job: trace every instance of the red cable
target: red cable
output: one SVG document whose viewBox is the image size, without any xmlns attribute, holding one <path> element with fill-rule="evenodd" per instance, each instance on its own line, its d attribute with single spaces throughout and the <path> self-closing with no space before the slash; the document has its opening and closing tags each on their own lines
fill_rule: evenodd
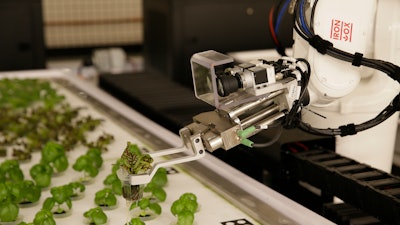
<svg viewBox="0 0 400 225">
<path fill-rule="evenodd" d="M 275 42 L 276 46 L 280 47 L 281 46 L 279 41 L 276 35 L 274 28 L 273 16 L 274 14 L 275 8 L 276 7 L 272 6 L 269 12 L 269 29 L 274 42 Z"/>
</svg>

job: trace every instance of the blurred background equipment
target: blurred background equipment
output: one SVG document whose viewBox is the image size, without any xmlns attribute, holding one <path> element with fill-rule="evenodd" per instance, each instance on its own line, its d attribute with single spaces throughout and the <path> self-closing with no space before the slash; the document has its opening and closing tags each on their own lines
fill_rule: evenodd
<svg viewBox="0 0 400 225">
<path fill-rule="evenodd" d="M 175 81 L 191 88 L 192 84 L 190 65 L 190 57 L 195 53 L 211 49 L 223 53 L 250 50 L 275 48 L 268 25 L 268 14 L 272 6 L 280 1 L 250 0 L 168 0 L 154 0 L 150 1 L 143 1 L 144 33 L 144 53 L 146 70 L 159 73 Z M 280 39 L 283 46 L 292 46 L 292 21 L 290 17 L 283 17 L 280 27 L 281 34 Z"/>
<path fill-rule="evenodd" d="M 2 0 L 0 3 L 0 30 L 1 28 L 0 43 L 1 54 L 0 57 L 0 71 L 4 71 L 28 69 L 36 69 L 45 67 L 45 54 L 43 31 L 42 8 L 41 0 Z"/>
</svg>

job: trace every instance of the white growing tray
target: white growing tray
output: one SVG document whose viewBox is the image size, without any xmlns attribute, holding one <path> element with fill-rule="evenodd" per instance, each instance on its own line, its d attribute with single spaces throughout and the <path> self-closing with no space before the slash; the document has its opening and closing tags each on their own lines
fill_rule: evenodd
<svg viewBox="0 0 400 225">
<path fill-rule="evenodd" d="M 197 194 L 200 210 L 195 215 L 196 225 L 214 225 L 288 224 L 301 224 L 314 225 L 333 224 L 331 222 L 242 173 L 210 155 L 206 156 L 200 160 L 172 167 L 179 173 L 168 175 L 169 182 L 166 188 L 167 198 L 165 202 L 161 203 L 163 213 L 152 220 L 146 221 L 146 225 L 168 225 L 173 223 L 174 218 L 170 211 L 171 203 L 185 192 L 191 192 Z M 87 113 L 96 118 L 101 118 L 106 121 L 92 134 L 96 137 L 103 131 L 114 135 L 115 141 L 108 147 L 109 151 L 103 154 L 104 164 L 99 174 L 95 179 L 93 183 L 87 184 L 84 198 L 73 201 L 72 214 L 63 218 L 56 218 L 57 225 L 85 224 L 83 212 L 96 206 L 94 202 L 94 194 L 105 186 L 102 183 L 104 179 L 111 171 L 111 166 L 120 156 L 128 141 L 153 151 L 165 148 L 181 146 L 180 138 L 119 101 L 97 87 L 75 76 L 68 70 L 37 70 L 33 71 L 24 71 L 0 73 L 0 78 L 59 78 L 65 81 L 68 85 L 55 84 L 59 92 L 66 96 L 68 102 L 74 106 L 83 106 L 87 108 L 82 113 Z M 67 171 L 52 179 L 52 187 L 66 184 L 78 178 L 79 173 L 70 168 L 75 159 L 86 151 L 82 146 L 68 153 L 70 165 Z M 105 211 L 110 224 L 124 224 L 129 218 L 125 199 L 118 197 L 118 207 Z M 45 198 L 49 196 L 49 190 L 44 190 L 38 205 L 20 209 L 20 218 L 26 222 L 32 222 L 35 213 L 40 209 Z M 27 163 L 22 163 L 21 167 L 25 173 L 25 177 L 29 179 L 29 168 L 39 161 L 40 153 L 34 153 L 31 161 Z"/>
</svg>

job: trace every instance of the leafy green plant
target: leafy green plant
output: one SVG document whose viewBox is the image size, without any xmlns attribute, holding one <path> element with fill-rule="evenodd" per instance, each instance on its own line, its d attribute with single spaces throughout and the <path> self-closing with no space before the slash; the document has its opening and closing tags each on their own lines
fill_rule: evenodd
<svg viewBox="0 0 400 225">
<path fill-rule="evenodd" d="M 21 222 L 17 225 L 56 225 L 56 221 L 54 219 L 53 215 L 50 211 L 42 209 L 36 213 L 34 219 L 33 218 L 33 222 L 29 223 L 25 222 Z"/>
<path fill-rule="evenodd" d="M 145 223 L 139 218 L 132 218 L 129 222 L 124 225 L 145 225 Z"/>
<path fill-rule="evenodd" d="M 19 213 L 19 209 L 18 205 L 14 203 L 9 200 L 4 201 L 0 202 L 0 222 L 11 222 L 15 221 L 18 217 Z"/>
<path fill-rule="evenodd" d="M 142 218 L 147 217 L 151 215 L 151 213 L 155 213 L 156 215 L 160 215 L 162 211 L 162 209 L 159 203 L 158 202 L 154 202 L 148 197 L 146 197 L 132 203 L 129 210 L 135 210 L 135 208 L 139 209 L 138 214 L 133 216 L 136 217 L 140 217 L 138 218 L 144 217 Z"/>
<path fill-rule="evenodd" d="M 107 188 L 103 188 L 95 193 L 95 198 L 94 200 L 96 205 L 104 207 L 108 207 L 115 206 L 117 203 L 117 199 L 115 195 L 112 190 L 113 189 Z"/>
<path fill-rule="evenodd" d="M 72 189 L 72 193 L 70 197 L 75 198 L 81 196 L 82 196 L 82 195 L 86 189 L 85 185 L 80 182 L 72 182 L 67 185 Z"/>
<path fill-rule="evenodd" d="M 170 210 L 172 214 L 176 217 L 177 217 L 177 225 L 192 225 L 194 221 L 194 215 L 198 208 L 197 197 L 195 194 L 191 193 L 184 193 L 178 198 L 180 199 L 175 200 L 171 206 Z"/>
<path fill-rule="evenodd" d="M 86 154 L 79 156 L 73 165 L 73 169 L 84 173 L 82 179 L 85 180 L 91 177 L 92 178 L 97 176 L 101 167 L 103 163 L 102 155 L 101 149 L 97 148 L 90 148 L 87 152 Z"/>
<path fill-rule="evenodd" d="M 148 154 L 143 154 L 138 146 L 127 141 L 127 145 L 123 153 L 120 158 L 119 163 L 120 167 L 124 174 L 131 175 L 139 174 L 144 173 L 152 168 L 151 164 L 153 161 L 152 157 Z M 127 182 L 123 182 L 122 190 L 122 194 L 125 199 L 132 201 L 137 201 L 142 197 L 142 193 L 143 189 L 141 185 L 131 185 Z"/>
<path fill-rule="evenodd" d="M 21 181 L 25 178 L 24 177 L 22 170 L 21 171 L 19 163 L 17 160 L 13 159 L 3 161 L 0 165 L 0 182 L 3 181 Z"/>
<path fill-rule="evenodd" d="M 0 185 L 0 222 L 11 222 L 16 220 L 18 216 L 19 212 L 19 208 L 15 201 L 10 189 L 12 184 L 9 180 L 5 182 L 1 182 Z"/>
<path fill-rule="evenodd" d="M 51 181 L 53 173 L 53 169 L 50 165 L 42 163 L 39 163 L 32 166 L 29 171 L 30 174 L 32 179 L 36 182 L 36 185 L 42 188 L 48 187 L 51 183 Z"/>
<path fill-rule="evenodd" d="M 149 198 L 154 199 L 161 202 L 165 201 L 167 195 L 164 189 L 164 187 L 167 183 L 168 181 L 167 172 L 165 168 L 159 168 L 155 174 L 152 179 L 145 187 L 143 191 L 146 193 L 150 193 L 150 194 Z"/>
<path fill-rule="evenodd" d="M 143 192 L 144 192 L 143 196 L 140 200 L 132 202 L 130 206 L 130 211 L 136 211 L 136 213 L 132 213 L 135 217 L 144 218 L 148 217 L 152 217 L 152 215 L 161 215 L 162 209 L 159 202 L 165 202 L 167 194 L 163 188 L 168 182 L 166 168 L 160 168 L 153 177 L 151 181 L 144 187 Z"/>
<path fill-rule="evenodd" d="M 92 208 L 87 211 L 84 212 L 84 217 L 87 218 L 90 224 L 99 225 L 107 223 L 108 219 L 107 215 L 104 212 L 101 207 L 94 207 L 96 208 Z"/>
<path fill-rule="evenodd" d="M 128 142 L 126 147 L 121 157 L 121 167 L 126 170 L 129 174 L 139 174 L 143 173 L 147 171 L 152 168 L 151 164 L 153 160 L 149 154 L 143 154 L 138 146 L 138 145 Z"/>
<path fill-rule="evenodd" d="M 68 167 L 69 163 L 63 145 L 53 141 L 48 141 L 50 142 L 47 142 L 42 150 L 41 155 L 42 155 L 41 162 L 41 163 L 48 164 L 53 168 L 55 172 L 61 172 L 65 171 Z"/>
<path fill-rule="evenodd" d="M 122 195 L 122 183 L 120 179 L 118 177 L 116 173 L 111 173 L 104 179 L 103 184 L 107 187 L 111 188 L 112 191 L 117 195 Z"/>
<path fill-rule="evenodd" d="M 74 193 L 72 188 L 71 185 L 67 184 L 68 185 L 65 185 L 54 187 L 50 189 L 51 197 L 46 198 L 44 202 L 43 203 L 42 209 L 47 210 L 55 214 L 62 214 L 68 212 L 72 207 L 72 202 L 71 197 Z"/>
<path fill-rule="evenodd" d="M 29 180 L 25 180 L 21 181 L 13 182 L 11 186 L 9 187 L 13 196 L 13 201 L 19 204 L 34 203 L 38 201 L 40 199 L 41 195 L 41 188 L 34 183 L 33 181 Z"/>
<path fill-rule="evenodd" d="M 50 211 L 42 209 L 36 213 L 33 221 L 33 225 L 56 225 L 56 221 L 54 219 L 53 215 Z"/>
</svg>

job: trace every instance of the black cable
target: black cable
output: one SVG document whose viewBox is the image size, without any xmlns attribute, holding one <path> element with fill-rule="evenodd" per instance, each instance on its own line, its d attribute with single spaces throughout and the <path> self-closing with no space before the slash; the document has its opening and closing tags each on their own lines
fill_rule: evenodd
<svg viewBox="0 0 400 225">
<path fill-rule="evenodd" d="M 348 62 L 356 66 L 365 66 L 382 72 L 388 75 L 392 79 L 400 84 L 400 67 L 392 63 L 381 60 L 365 58 L 359 53 L 352 54 L 336 48 L 329 42 L 314 34 L 314 27 L 313 25 L 315 12 L 318 0 L 315 1 L 311 11 L 310 25 L 304 23 L 305 21 L 305 1 L 297 0 L 295 6 L 294 14 L 295 30 L 301 37 L 322 54 L 326 54 L 337 59 Z M 358 125 L 352 124 L 344 125 L 337 128 L 323 128 L 325 129 L 315 128 L 299 119 L 298 123 L 298 127 L 303 130 L 313 134 L 335 136 L 340 135 L 342 136 L 351 135 L 378 125 L 387 119 L 396 112 L 399 111 L 400 105 L 400 93 L 391 102 L 391 103 L 374 118 Z"/>
<path fill-rule="evenodd" d="M 277 126 L 278 130 L 275 134 L 269 141 L 262 143 L 253 143 L 252 147 L 257 148 L 263 148 L 271 146 L 273 144 L 278 141 L 281 135 L 283 130 L 282 127 L 283 126 Z"/>
</svg>

